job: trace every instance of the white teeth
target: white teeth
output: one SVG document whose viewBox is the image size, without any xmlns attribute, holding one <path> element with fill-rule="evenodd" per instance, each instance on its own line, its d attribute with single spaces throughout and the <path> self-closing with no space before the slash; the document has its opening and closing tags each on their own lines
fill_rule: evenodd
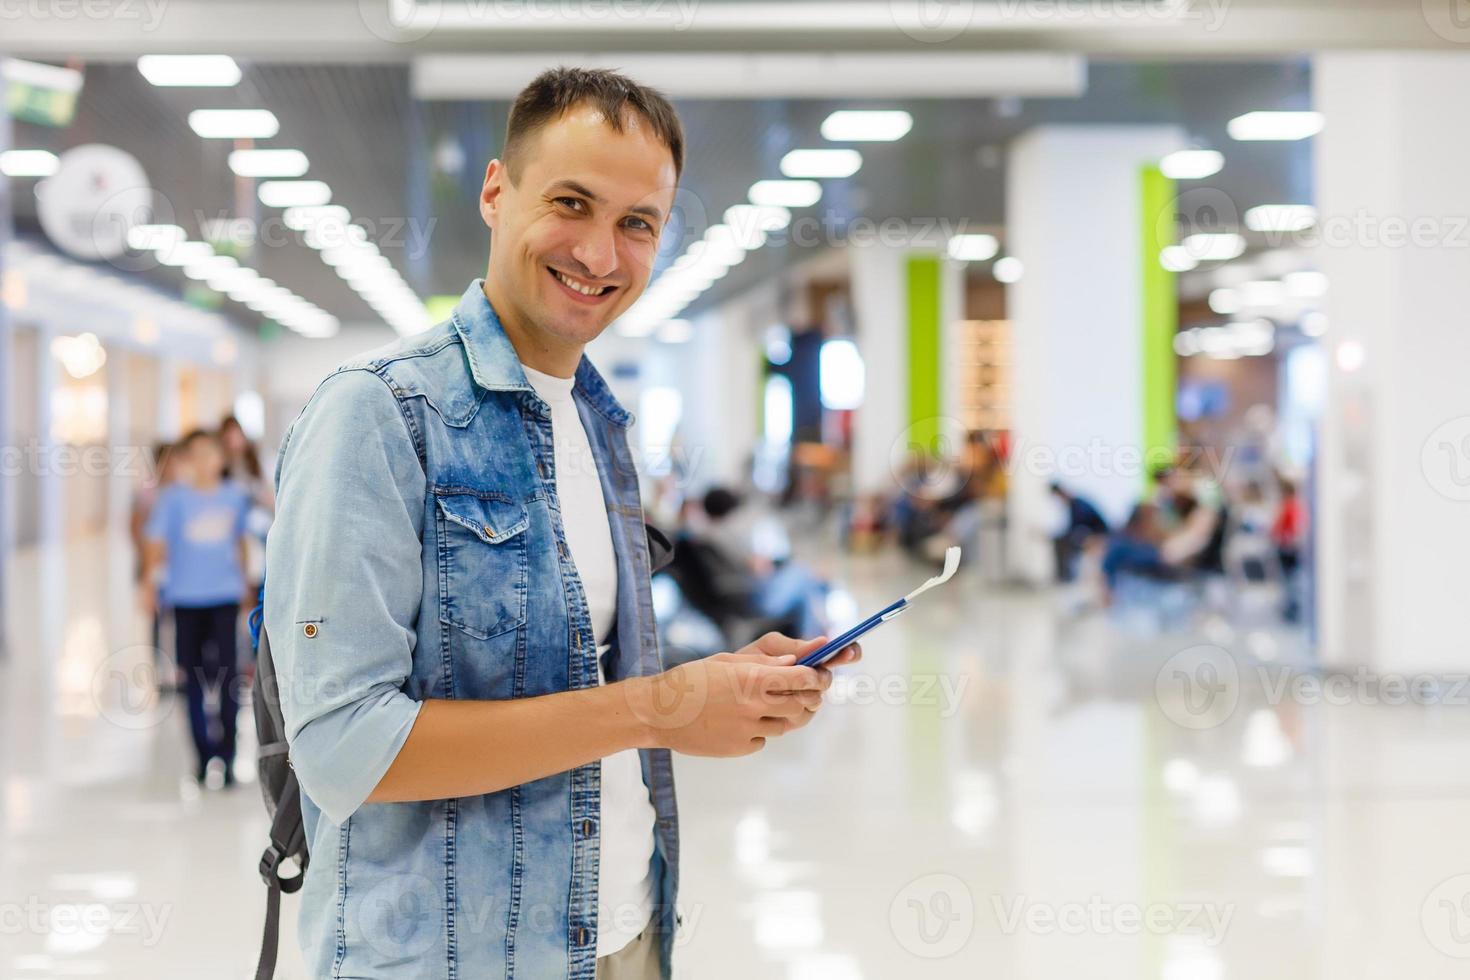
<svg viewBox="0 0 1470 980">
<path fill-rule="evenodd" d="M 552 270 L 556 276 L 562 283 L 584 295 L 591 296 L 600 295 L 602 291 L 600 287 L 585 287 L 580 285 L 556 270 Z"/>
</svg>

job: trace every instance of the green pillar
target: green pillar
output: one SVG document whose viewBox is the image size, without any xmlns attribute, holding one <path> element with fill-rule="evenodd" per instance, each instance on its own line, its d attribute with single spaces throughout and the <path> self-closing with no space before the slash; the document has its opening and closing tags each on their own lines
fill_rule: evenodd
<svg viewBox="0 0 1470 980">
<path fill-rule="evenodd" d="M 941 300 L 941 261 L 939 256 L 919 254 L 907 257 L 905 279 L 908 321 L 908 421 L 913 442 L 935 451 L 941 433 L 940 418 L 942 413 L 941 366 L 942 343 Z"/>
<path fill-rule="evenodd" d="M 1152 466 L 1171 455 L 1177 443 L 1175 400 L 1177 383 L 1176 360 L 1173 344 L 1178 325 L 1178 300 L 1175 274 L 1163 268 L 1159 257 L 1163 248 L 1175 243 L 1175 184 L 1155 166 L 1147 166 L 1141 172 L 1141 205 L 1143 317 L 1140 334 L 1142 365 L 1143 430 L 1141 443 L 1144 459 Z"/>
</svg>

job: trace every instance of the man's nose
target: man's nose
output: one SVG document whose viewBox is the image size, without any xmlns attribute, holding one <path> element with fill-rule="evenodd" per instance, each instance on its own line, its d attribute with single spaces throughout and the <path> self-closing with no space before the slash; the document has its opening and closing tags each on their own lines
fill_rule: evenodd
<svg viewBox="0 0 1470 980">
<path fill-rule="evenodd" d="M 599 228 L 587 232 L 573 248 L 572 255 L 586 270 L 591 277 L 601 278 L 611 275 L 617 268 L 616 242 L 613 230 L 609 228 Z"/>
</svg>

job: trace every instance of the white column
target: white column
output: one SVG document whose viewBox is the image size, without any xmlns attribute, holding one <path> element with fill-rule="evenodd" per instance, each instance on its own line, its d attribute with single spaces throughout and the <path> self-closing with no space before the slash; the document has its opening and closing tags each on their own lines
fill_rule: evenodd
<svg viewBox="0 0 1470 980">
<path fill-rule="evenodd" d="M 1470 362 L 1470 234 L 1466 163 L 1470 158 L 1470 107 L 1457 95 L 1470 89 L 1470 54 L 1429 52 L 1399 54 L 1342 52 L 1317 57 L 1314 73 L 1315 103 L 1328 120 L 1315 148 L 1320 234 L 1318 265 L 1329 278 L 1328 316 L 1329 384 L 1316 477 L 1316 557 L 1321 654 L 1325 663 L 1344 668 L 1366 666 L 1377 672 L 1463 671 L 1470 660 L 1462 640 L 1462 615 L 1470 580 L 1470 390 L 1465 371 Z"/>
<path fill-rule="evenodd" d="M 34 354 L 36 431 L 39 463 L 36 480 L 37 546 L 43 549 L 60 545 L 64 539 L 66 486 L 58 472 L 57 445 L 52 435 L 53 417 L 53 394 L 57 386 L 58 364 L 51 351 L 51 342 L 56 332 L 46 327 L 38 327 Z"/>
<path fill-rule="evenodd" d="M 865 397 L 853 424 L 852 472 L 854 492 L 891 495 L 900 489 L 896 466 L 901 464 L 915 426 L 920 434 L 939 431 L 956 440 L 962 429 L 958 369 L 953 359 L 958 345 L 958 321 L 963 318 L 963 264 L 944 260 L 940 264 L 937 301 L 940 313 L 939 362 L 924 372 L 940 386 L 938 424 L 912 417 L 910 398 L 910 333 L 912 329 L 908 269 L 909 257 L 941 255 L 946 243 L 933 231 L 915 229 L 912 246 L 875 242 L 848 246 L 856 339 L 865 367 Z"/>
<path fill-rule="evenodd" d="M 17 478 L 0 471 L 0 660 L 4 660 L 9 649 L 10 624 L 8 610 L 8 570 L 13 548 Z M 10 404 L 12 360 L 12 325 L 7 305 L 0 297 L 0 446 L 14 446 Z M 6 269 L 5 255 L 11 238 L 12 214 L 10 180 L 0 177 L 0 284 L 4 281 Z M 8 112 L 0 112 L 0 153 L 10 148 L 11 124 Z M 0 105 L 6 104 L 6 81 L 0 76 Z"/>
<path fill-rule="evenodd" d="M 1007 252 L 1023 261 L 1024 277 L 1008 289 L 1008 308 L 1013 327 L 1013 463 L 1009 485 L 1009 561 L 1012 575 L 1034 583 L 1048 582 L 1052 573 L 1048 484 L 1053 478 L 1092 499 L 1111 522 L 1121 522 L 1143 491 L 1143 394 L 1142 169 L 1185 143 L 1181 132 L 1171 127 L 1049 126 L 1032 130 L 1014 142 L 1009 153 L 1007 199 Z"/>
<path fill-rule="evenodd" d="M 180 409 L 178 393 L 179 363 L 175 358 L 160 354 L 158 359 L 157 420 L 157 435 L 170 441 L 175 440 L 186 433 L 180 432 Z"/>
<path fill-rule="evenodd" d="M 684 398 L 679 450 L 688 469 L 689 491 L 699 492 L 715 483 L 741 487 L 749 481 L 751 458 L 761 434 L 757 431 L 764 329 L 780 322 L 779 294 L 774 285 L 757 288 L 732 299 L 696 318 L 692 340 L 672 350 L 670 364 L 678 374 L 673 381 Z"/>
<path fill-rule="evenodd" d="M 131 501 L 136 479 L 135 462 L 142 447 L 136 447 L 130 411 L 129 360 L 133 355 L 127 347 L 111 346 L 105 367 L 108 417 L 107 428 L 107 446 L 109 454 L 106 520 L 108 533 L 127 530 Z"/>
</svg>

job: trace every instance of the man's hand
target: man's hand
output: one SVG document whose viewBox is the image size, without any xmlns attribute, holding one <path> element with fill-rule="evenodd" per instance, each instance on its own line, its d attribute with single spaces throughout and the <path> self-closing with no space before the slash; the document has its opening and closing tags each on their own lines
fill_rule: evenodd
<svg viewBox="0 0 1470 980">
<path fill-rule="evenodd" d="M 633 711 L 649 727 L 651 743 L 690 755 L 731 757 L 753 753 L 763 747 L 766 739 L 805 726 L 820 705 L 823 692 L 831 685 L 831 672 L 825 668 L 796 667 L 796 660 L 827 642 L 825 636 L 802 642 L 773 632 L 736 652 L 719 654 L 666 671 L 628 687 Z M 860 649 L 854 644 L 830 663 L 850 663 L 860 657 Z"/>
</svg>

